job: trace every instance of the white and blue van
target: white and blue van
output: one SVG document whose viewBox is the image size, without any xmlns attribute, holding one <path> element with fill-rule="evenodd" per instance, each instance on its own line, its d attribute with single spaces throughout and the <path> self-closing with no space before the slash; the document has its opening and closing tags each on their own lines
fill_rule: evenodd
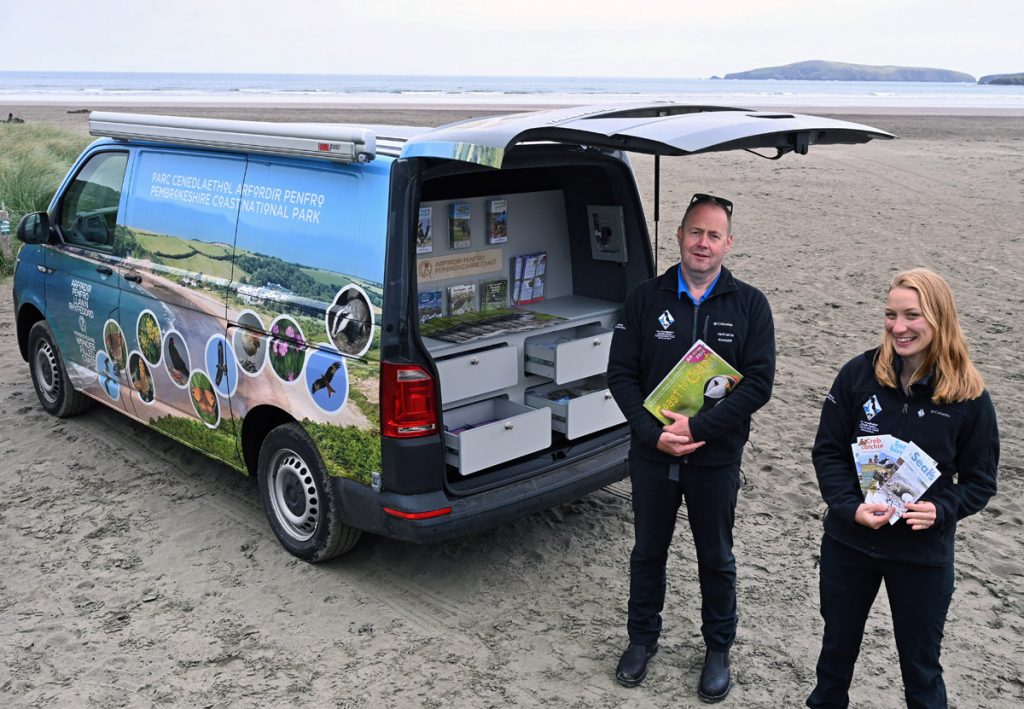
<svg viewBox="0 0 1024 709">
<path fill-rule="evenodd" d="M 363 530 L 404 540 L 431 541 L 473 532 L 583 495 L 625 476 L 628 429 L 604 382 L 612 327 L 630 288 L 654 274 L 654 263 L 638 191 L 625 152 L 672 155 L 743 149 L 805 153 L 813 143 L 860 143 L 891 135 L 866 126 L 816 117 L 659 103 L 653 106 L 571 108 L 475 119 L 439 128 L 271 123 L 93 112 L 89 130 L 100 138 L 83 151 L 46 211 L 25 216 L 18 228 L 21 248 L 14 281 L 18 342 L 42 406 L 56 416 L 69 416 L 96 400 L 246 473 L 256 473 L 263 507 L 278 539 L 296 557 L 318 562 L 349 550 Z"/>
</svg>

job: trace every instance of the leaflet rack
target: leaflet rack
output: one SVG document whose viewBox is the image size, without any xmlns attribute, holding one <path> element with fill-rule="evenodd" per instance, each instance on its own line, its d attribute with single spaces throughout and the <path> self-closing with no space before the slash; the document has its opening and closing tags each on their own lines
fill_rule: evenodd
<svg viewBox="0 0 1024 709">
<path fill-rule="evenodd" d="M 91 112 L 90 117 L 90 135 L 110 137 L 119 140 L 141 140 L 162 143 L 184 144 L 233 150 L 320 158 L 338 162 L 369 162 L 376 156 L 376 136 L 373 130 L 361 126 L 303 123 L 281 123 L 104 112 Z"/>
</svg>

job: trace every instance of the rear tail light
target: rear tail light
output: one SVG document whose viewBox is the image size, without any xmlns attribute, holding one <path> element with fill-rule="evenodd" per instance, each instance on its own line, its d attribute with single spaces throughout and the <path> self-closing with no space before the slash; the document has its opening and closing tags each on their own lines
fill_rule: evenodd
<svg viewBox="0 0 1024 709">
<path fill-rule="evenodd" d="M 394 438 L 408 438 L 429 435 L 437 431 L 437 416 L 434 381 L 428 372 L 420 366 L 412 364 L 401 364 L 386 361 L 382 363 L 381 397 L 381 425 L 382 435 Z"/>
</svg>

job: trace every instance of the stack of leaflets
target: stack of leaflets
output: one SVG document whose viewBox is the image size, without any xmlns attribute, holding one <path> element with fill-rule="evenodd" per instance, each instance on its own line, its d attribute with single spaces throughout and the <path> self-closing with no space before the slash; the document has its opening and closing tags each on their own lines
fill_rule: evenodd
<svg viewBox="0 0 1024 709">
<path fill-rule="evenodd" d="M 444 315 L 444 311 L 443 295 L 441 290 L 431 290 L 418 292 L 418 304 L 419 322 L 424 323 L 432 319 L 440 317 Z"/>
<path fill-rule="evenodd" d="M 478 311 L 477 302 L 476 283 L 469 283 L 467 284 L 451 285 L 447 287 L 448 297 L 449 315 L 458 315 Z"/>
<path fill-rule="evenodd" d="M 702 341 L 698 340 L 647 397 L 642 405 L 665 425 L 672 422 L 660 412 L 665 409 L 691 417 L 720 403 L 742 379 L 742 375 Z"/>
<path fill-rule="evenodd" d="M 530 304 L 539 302 L 544 299 L 544 288 L 546 276 L 546 268 L 547 252 L 544 251 L 516 256 L 511 259 L 511 302 L 512 306 Z"/>
<path fill-rule="evenodd" d="M 480 311 L 486 312 L 500 310 L 504 310 L 508 308 L 508 282 L 505 278 L 495 280 L 484 281 L 480 283 Z"/>
<path fill-rule="evenodd" d="M 906 503 L 916 502 L 940 475 L 935 461 L 915 444 L 889 435 L 859 437 L 852 447 L 854 459 L 862 491 L 867 503 L 881 503 L 895 508 L 895 512 L 890 518 L 889 523 L 894 525 L 907 511 Z"/>
</svg>

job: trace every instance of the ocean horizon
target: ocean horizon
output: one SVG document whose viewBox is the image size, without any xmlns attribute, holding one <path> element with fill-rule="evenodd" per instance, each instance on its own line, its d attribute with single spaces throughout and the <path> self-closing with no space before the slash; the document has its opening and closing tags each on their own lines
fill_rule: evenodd
<svg viewBox="0 0 1024 709">
<path fill-rule="evenodd" d="M 0 103 L 13 104 L 31 102 L 83 104 L 93 103 L 274 103 L 372 104 L 559 105 L 628 101 L 632 102 L 665 101 L 758 108 L 811 106 L 816 107 L 890 109 L 983 109 L 1024 111 L 1024 87 L 935 82 L 798 81 L 679 78 L 398 75 L 77 72 L 0 72 Z"/>
</svg>

